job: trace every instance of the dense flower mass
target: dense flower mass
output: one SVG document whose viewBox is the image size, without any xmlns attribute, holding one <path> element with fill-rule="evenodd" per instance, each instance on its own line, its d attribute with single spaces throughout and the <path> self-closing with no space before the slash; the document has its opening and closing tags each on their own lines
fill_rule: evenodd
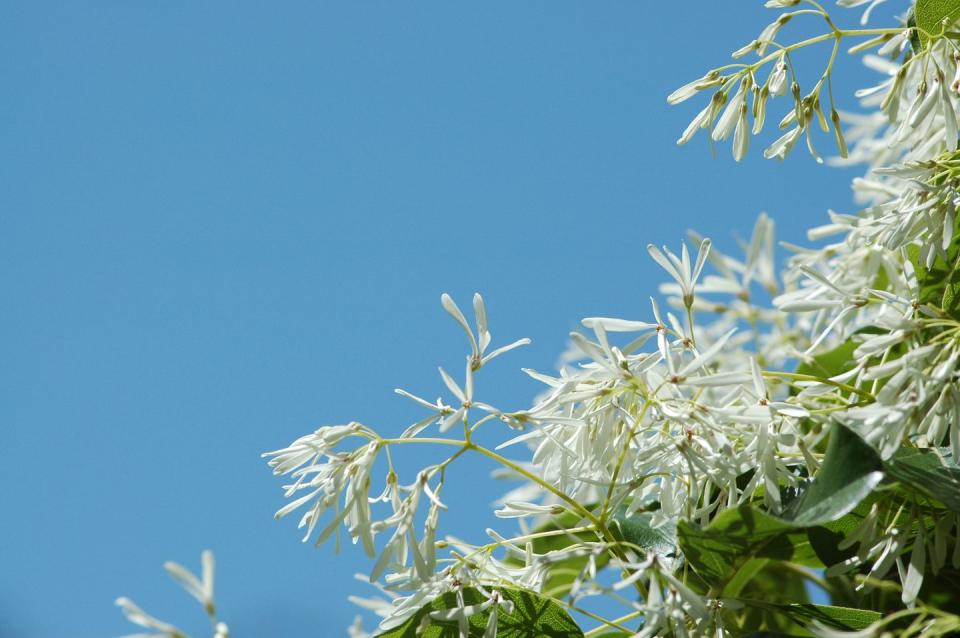
<svg viewBox="0 0 960 638">
<path fill-rule="evenodd" d="M 960 273 L 958 111 L 960 84 L 960 35 L 951 29 L 960 11 L 931 17 L 929 6 L 919 2 L 891 28 L 842 29 L 820 5 L 810 0 L 769 0 L 765 6 L 784 11 L 733 56 L 736 62 L 713 69 L 667 97 L 672 105 L 705 95 L 704 105 L 677 141 L 685 145 L 702 128 L 714 142 L 731 141 L 734 159 L 743 159 L 775 105 L 782 105 L 781 134 L 762 155 L 782 159 L 802 140 L 817 162 L 816 129 L 833 137 L 839 164 L 867 167 L 853 185 L 863 209 L 854 214 L 830 213 L 828 223 L 809 229 L 810 246 L 783 244 L 791 255 L 778 274 L 773 220 L 761 214 L 741 257 L 724 254 L 693 233 L 691 245 L 647 249 L 666 274 L 647 315 L 632 319 L 589 317 L 571 337 L 573 354 L 556 374 L 525 371 L 544 386 L 531 408 L 510 411 L 485 403 L 475 394 L 475 380 L 492 359 L 528 342 L 522 339 L 494 350 L 484 300 L 473 297 L 473 323 L 447 294 L 440 303 L 468 338 L 462 376 L 439 369 L 445 397 L 432 402 L 400 389 L 396 391 L 425 409 L 424 418 L 391 438 L 359 422 L 323 427 L 266 456 L 274 473 L 288 478 L 279 518 L 299 510 L 304 539 L 322 543 L 345 534 L 371 557 L 371 569 L 360 578 L 378 587 L 378 596 L 351 600 L 382 618 L 373 636 L 418 635 L 432 625 L 449 627 L 462 636 L 495 636 L 500 628 L 551 621 L 552 635 L 584 636 L 572 619 L 593 625 L 586 636 L 733 636 L 761 629 L 829 636 L 945 636 L 960 631 L 960 611 L 937 601 L 960 567 L 960 406 Z M 487 529 L 488 540 L 471 542 L 442 536 L 443 487 L 459 457 L 482 454 L 523 484 L 505 495 L 496 513 L 512 531 Z M 880 74 L 878 85 L 857 91 L 862 113 L 841 113 L 834 104 L 833 65 L 842 46 Z M 449 458 L 401 478 L 391 458 L 411 444 L 449 448 Z M 790 54 L 821 43 L 830 48 L 828 64 L 812 87 L 801 87 Z M 799 19 L 821 20 L 825 33 L 788 45 L 777 40 Z M 780 585 L 790 579 L 815 583 L 830 596 L 833 607 L 796 608 L 808 599 L 803 586 Z M 492 450 L 472 436 L 489 422 L 509 425 L 511 437 Z M 880 0 L 840 0 L 839 6 L 863 8 L 863 26 Z M 590 606 L 598 596 L 624 608 L 615 618 Z M 150 619 L 127 600 L 120 604 L 134 623 Z M 542 606 L 539 619 L 524 615 L 532 599 Z M 348 631 L 355 638 L 369 636 L 359 619 Z M 205 605 L 205 589 L 183 581 Z M 179 635 L 162 623 L 148 626 L 165 635 Z"/>
</svg>

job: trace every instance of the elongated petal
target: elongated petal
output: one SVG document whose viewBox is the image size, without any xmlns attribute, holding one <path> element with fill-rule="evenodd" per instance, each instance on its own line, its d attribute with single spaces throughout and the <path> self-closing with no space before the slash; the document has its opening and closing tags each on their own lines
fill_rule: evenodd
<svg viewBox="0 0 960 638">
<path fill-rule="evenodd" d="M 531 340 L 528 338 L 521 338 L 509 344 L 497 348 L 484 356 L 481 362 L 484 364 L 497 357 L 519 347 L 530 344 Z"/>
<path fill-rule="evenodd" d="M 164 563 L 164 567 L 169 574 L 192 596 L 202 603 L 206 602 L 203 585 L 199 579 L 191 572 L 177 563 L 168 561 Z"/>
<path fill-rule="evenodd" d="M 729 340 L 737 331 L 736 329 L 731 329 L 702 353 L 698 354 L 695 358 L 683 366 L 677 373 L 681 376 L 685 376 L 708 365 L 720 352 Z"/>
<path fill-rule="evenodd" d="M 441 303 L 443 307 L 457 322 L 465 332 L 471 345 L 473 356 L 479 356 L 479 346 L 471 328 L 463 314 L 457 305 L 447 292 L 441 295 Z"/>
<path fill-rule="evenodd" d="M 438 370 L 444 383 L 453 395 L 461 402 L 466 402 L 467 400 L 465 393 L 460 387 L 441 366 Z"/>
</svg>

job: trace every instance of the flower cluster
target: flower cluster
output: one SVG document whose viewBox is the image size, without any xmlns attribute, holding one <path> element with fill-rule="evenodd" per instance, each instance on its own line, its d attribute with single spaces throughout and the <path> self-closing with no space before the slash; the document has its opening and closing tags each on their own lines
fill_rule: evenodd
<svg viewBox="0 0 960 638">
<path fill-rule="evenodd" d="M 760 503 L 769 515 L 788 517 L 792 499 L 822 469 L 826 439 L 833 425 L 848 427 L 887 461 L 905 445 L 960 457 L 960 321 L 950 284 L 936 289 L 936 269 L 952 269 L 960 254 L 956 215 L 960 177 L 957 131 L 960 50 L 950 36 L 926 33 L 927 46 L 915 49 L 916 27 L 840 30 L 822 7 L 800 8 L 797 0 L 772 0 L 766 6 L 788 9 L 733 57 L 757 54 L 757 62 L 723 65 L 675 91 L 667 100 L 674 105 L 708 90 L 713 95 L 679 138 L 682 145 L 704 128 L 716 142 L 732 137 L 735 160 L 746 155 L 750 137 L 763 129 L 768 99 L 791 101 L 779 127 L 786 131 L 763 154 L 782 159 L 802 136 L 816 159 L 812 128 L 834 132 L 840 163 L 865 163 L 869 173 L 853 184 L 864 209 L 855 214 L 831 213 L 829 223 L 809 231 L 814 247 L 784 244 L 792 253 L 782 274 L 776 271 L 773 220 L 761 214 L 740 258 L 722 253 L 693 233 L 697 251 L 647 248 L 668 279 L 660 288 L 667 306 L 652 298 L 650 315 L 637 319 L 591 317 L 571 336 L 572 352 L 557 375 L 525 370 L 545 387 L 531 408 L 506 412 L 476 399 L 475 376 L 488 361 L 526 340 L 492 351 L 484 301 L 475 296 L 473 326 L 447 294 L 441 304 L 463 330 L 470 346 L 462 382 L 439 370 L 450 400 L 429 401 L 397 389 L 429 413 L 393 439 L 357 423 L 322 428 L 267 456 L 274 473 L 291 476 L 285 495 L 296 498 L 277 512 L 278 518 L 302 507 L 307 540 L 329 511 L 317 543 L 344 529 L 375 561 L 367 580 L 378 584 L 380 597 L 352 599 L 381 617 L 380 631 L 454 621 L 467 636 L 472 616 L 483 616 L 488 636 L 496 635 L 498 618 L 516 611 L 504 588 L 532 591 L 596 619 L 583 605 L 597 595 L 622 603 L 626 615 L 599 626 L 623 630 L 630 619 L 643 619 L 634 636 L 726 635 L 729 619 L 744 603 L 693 587 L 675 539 L 652 545 L 634 540 L 626 530 L 642 518 L 649 533 L 665 538 L 683 521 L 704 528 L 730 510 Z M 895 514 L 876 500 L 839 547 L 851 554 L 827 568 L 827 578 L 859 573 L 857 591 L 866 591 L 898 568 L 902 602 L 920 618 L 928 612 L 914 608 L 925 576 L 960 562 L 958 519 L 944 515 L 932 530 L 924 526 L 927 504 L 893 496 Z M 501 463 L 501 472 L 525 482 L 505 496 L 495 516 L 520 522 L 520 534 L 510 536 L 488 529 L 489 543 L 437 537 L 447 466 L 468 451 Z M 867 113 L 842 115 L 853 126 L 844 134 L 832 94 L 831 71 L 843 38 L 868 37 L 851 50 L 886 77 L 877 86 L 857 92 Z M 390 450 L 410 443 L 452 447 L 448 460 L 422 469 L 405 485 L 394 470 Z M 800 88 L 791 60 L 793 50 L 823 42 L 834 45 L 826 69 L 810 90 Z M 822 17 L 829 32 L 789 46 L 776 42 L 782 29 L 796 16 Z M 471 435 L 487 423 L 507 425 L 518 432 L 493 450 L 477 444 Z M 380 488 L 372 468 L 383 451 L 388 467 Z M 846 352 L 843 367 L 834 371 L 823 357 Z M 444 596 L 453 596 L 453 607 L 423 612 Z M 836 628 L 814 623 L 809 630 L 831 636 Z M 526 460 L 510 460 L 504 451 L 519 451 Z M 350 635 L 366 636 L 358 620 Z M 557 580 L 558 567 L 572 576 Z"/>
<path fill-rule="evenodd" d="M 953 102 L 960 85 L 960 47 L 949 37 L 935 38 L 930 46 L 918 51 L 910 50 L 911 42 L 919 33 L 917 26 L 903 26 L 881 29 L 839 29 L 825 9 L 810 1 L 811 7 L 785 12 L 763 29 L 758 37 L 732 54 L 736 60 L 755 52 L 760 59 L 752 63 L 734 63 L 719 67 L 676 90 L 667 98 L 670 104 L 680 103 L 704 91 L 713 92 L 709 102 L 693 119 L 677 141 L 684 145 L 701 129 L 710 130 L 712 141 L 725 141 L 733 134 L 732 154 L 738 162 L 747 154 L 750 136 L 760 133 L 765 125 L 768 100 L 789 95 L 790 104 L 777 127 L 785 132 L 764 150 L 764 157 L 784 159 L 803 136 L 810 154 L 819 162 L 823 162 L 812 137 L 814 127 L 832 135 L 841 160 L 847 158 L 850 152 L 841 124 L 842 115 L 835 105 L 832 84 L 832 72 L 842 41 L 851 38 L 867 38 L 849 48 L 849 53 L 873 52 L 864 56 L 867 64 L 890 75 L 877 86 L 857 92 L 860 98 L 873 98 L 879 108 L 876 118 L 864 123 L 857 115 L 848 115 L 858 126 L 896 122 L 892 137 L 916 149 L 917 143 L 938 139 L 952 150 L 957 146 L 957 122 Z M 791 52 L 820 43 L 833 43 L 826 67 L 811 88 L 802 89 L 791 59 Z M 828 28 L 827 33 L 790 44 L 782 44 L 776 41 L 781 29 L 798 16 L 814 16 L 823 20 Z M 773 8 L 793 8 L 801 2 L 773 0 L 766 5 Z M 860 161 L 877 155 L 860 147 L 852 159 Z M 873 2 L 864 12 L 864 23 L 877 3 Z M 943 136 L 933 135 L 929 128 L 943 128 Z M 824 87 L 829 111 L 827 115 L 822 98 Z M 857 6 L 865 1 L 840 5 Z M 920 154 L 930 151 L 919 147 Z M 765 80 L 760 72 L 767 69 Z M 889 151 L 880 154 L 889 157 Z"/>
<path fill-rule="evenodd" d="M 766 7 L 787 10 L 732 56 L 758 59 L 720 66 L 668 96 L 673 105 L 709 91 L 710 98 L 678 140 L 683 145 L 703 128 L 715 142 L 732 138 L 734 159 L 741 160 L 765 124 L 768 100 L 789 101 L 779 127 L 785 131 L 763 154 L 783 159 L 802 137 L 818 162 L 812 130 L 832 131 L 839 156 L 830 163 L 866 165 L 867 174 L 853 181 L 860 210 L 847 215 L 830 211 L 829 221 L 808 231 L 809 246 L 782 243 L 791 255 L 778 273 L 773 220 L 761 214 L 740 256 L 725 254 L 694 232 L 677 252 L 649 245 L 648 253 L 666 277 L 647 314 L 633 319 L 586 317 L 557 373 L 524 370 L 544 388 L 529 409 L 504 410 L 478 399 L 477 381 L 488 362 L 529 340 L 493 349 L 486 304 L 475 294 L 472 323 L 446 293 L 440 304 L 467 336 L 462 378 L 439 369 L 443 397 L 431 401 L 397 389 L 427 413 L 394 437 L 357 422 L 324 427 L 264 456 L 275 474 L 288 478 L 278 519 L 298 510 L 305 540 L 348 539 L 363 548 L 373 565 L 360 579 L 378 588 L 377 596 L 350 600 L 381 618 L 377 631 L 416 636 L 432 625 L 444 625 L 462 636 L 495 637 L 500 627 L 541 621 L 524 615 L 527 594 L 550 609 L 551 622 L 570 623 L 568 612 L 596 623 L 587 635 L 670 636 L 735 635 L 752 613 L 794 613 L 796 608 L 739 594 L 774 556 L 764 555 L 750 575 L 725 573 L 753 555 L 703 560 L 696 551 L 698 538 L 722 556 L 726 535 L 749 529 L 728 551 L 748 551 L 754 535 L 804 533 L 813 528 L 843 539 L 797 568 L 805 577 L 852 601 L 872 592 L 890 614 L 863 622 L 852 635 L 828 615 L 792 621 L 818 636 L 878 636 L 895 628 L 907 635 L 946 636 L 960 629 L 960 618 L 925 604 L 923 591 L 949 570 L 960 570 L 960 498 L 950 491 L 960 472 L 960 264 L 958 114 L 960 35 L 949 30 L 950 15 L 938 29 L 922 28 L 906 15 L 892 28 L 841 29 L 814 0 L 768 0 Z M 454 463 L 470 453 L 498 463 L 497 475 L 522 481 L 503 497 L 494 515 L 518 530 L 487 530 L 483 540 L 441 536 L 442 490 Z M 834 104 L 832 71 L 843 40 L 864 37 L 849 50 L 884 77 L 877 85 L 857 92 L 864 112 L 841 114 Z M 856 440 L 865 471 L 833 489 L 849 493 L 847 502 L 822 505 L 812 513 L 797 514 L 831 473 L 849 476 L 830 451 L 842 435 Z M 811 88 L 801 88 L 790 54 L 821 43 L 833 44 L 825 69 Z M 448 458 L 401 478 L 392 457 L 411 444 L 450 450 Z M 205 562 L 203 580 L 172 564 L 168 570 L 215 618 Z M 822 19 L 827 32 L 789 45 L 777 40 L 795 17 Z M 121 598 L 127 618 L 164 636 L 183 635 Z M 597 596 L 620 605 L 624 614 L 609 619 L 590 608 Z M 494 449 L 480 444 L 475 433 L 481 428 L 499 428 L 504 440 Z M 840 0 L 841 7 L 862 7 L 864 24 L 879 0 Z M 348 630 L 353 638 L 369 637 L 360 619 Z M 904 450 L 928 464 L 904 468 Z M 823 577 L 803 570 L 811 563 L 824 568 Z"/>
</svg>

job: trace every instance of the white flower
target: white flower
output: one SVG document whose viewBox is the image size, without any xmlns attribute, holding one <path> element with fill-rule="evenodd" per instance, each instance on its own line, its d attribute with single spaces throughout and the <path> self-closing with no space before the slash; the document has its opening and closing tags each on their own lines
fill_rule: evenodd
<svg viewBox="0 0 960 638">
<path fill-rule="evenodd" d="M 923 582 L 926 562 L 926 542 L 924 526 L 920 525 L 917 531 L 905 576 L 902 577 L 902 602 L 911 607 L 915 602 Z"/>
<path fill-rule="evenodd" d="M 563 512 L 565 508 L 551 505 L 540 505 L 513 501 L 505 502 L 504 507 L 496 511 L 495 515 L 500 518 L 515 518 L 546 514 L 558 514 Z"/>
<path fill-rule="evenodd" d="M 767 86 L 771 95 L 778 96 L 786 95 L 787 79 L 787 65 L 785 57 L 781 56 L 773 67 L 767 81 Z"/>
<path fill-rule="evenodd" d="M 513 603 L 502 598 L 499 592 L 493 591 L 488 599 L 482 603 L 471 605 L 462 605 L 462 598 L 458 598 L 461 604 L 456 607 L 447 610 L 430 612 L 430 617 L 441 621 L 457 621 L 461 636 L 467 636 L 469 632 L 469 617 L 481 613 L 489 609 L 490 613 L 487 619 L 487 626 L 483 638 L 492 638 L 496 635 L 497 625 L 497 611 L 502 606 L 508 614 L 513 612 Z"/>
<path fill-rule="evenodd" d="M 953 151 L 957 149 L 958 141 L 958 129 L 956 109 L 942 73 L 938 70 L 937 90 L 938 94 L 938 104 L 941 115 L 944 121 L 944 138 L 947 150 Z"/>
<path fill-rule="evenodd" d="M 757 50 L 757 54 L 761 56 L 765 55 L 767 48 L 775 39 L 778 32 L 792 17 L 790 14 L 783 14 L 776 20 L 765 27 L 761 32 L 757 39 L 759 43 Z"/>
<path fill-rule="evenodd" d="M 677 104 L 683 102 L 699 92 L 705 89 L 722 83 L 723 79 L 718 71 L 711 71 L 702 77 L 690 82 L 676 90 L 667 97 L 668 104 Z"/>
<path fill-rule="evenodd" d="M 371 467 L 381 447 L 377 441 L 372 441 L 348 453 L 337 453 L 330 450 L 330 439 L 339 440 L 349 435 L 331 436 L 332 428 L 320 428 L 315 434 L 299 438 L 288 448 L 263 454 L 271 458 L 270 462 L 275 474 L 290 474 L 295 481 L 285 487 L 285 495 L 289 497 L 301 492 L 306 492 L 276 512 L 275 517 L 279 519 L 312 501 L 313 503 L 301 518 L 298 527 L 306 529 L 303 541 L 311 537 L 317 524 L 328 510 L 333 510 L 332 519 L 317 537 L 316 545 L 322 544 L 344 523 L 354 541 L 361 540 L 367 555 L 374 555 L 370 515 L 370 505 L 367 492 Z M 363 431 L 363 427 L 358 424 L 348 428 L 352 435 Z M 338 429 L 337 434 L 341 434 L 344 430 Z M 325 455 L 327 462 L 320 461 Z"/>
<path fill-rule="evenodd" d="M 751 87 L 750 76 L 746 76 L 741 82 L 739 88 L 734 96 L 726 106 L 719 119 L 712 133 L 712 139 L 715 141 L 721 141 L 727 139 L 734 130 L 737 122 L 741 115 L 742 108 L 746 106 L 746 97 Z"/>
<path fill-rule="evenodd" d="M 212 552 L 206 550 L 201 554 L 202 577 L 198 578 L 191 572 L 179 564 L 167 561 L 164 565 L 165 569 L 184 590 L 202 604 L 214 628 L 214 638 L 229 638 L 229 632 L 226 624 L 217 620 L 213 595 L 214 587 L 214 558 Z M 130 622 L 151 630 L 151 632 L 131 635 L 124 638 L 186 638 L 185 634 L 171 624 L 161 621 L 145 612 L 128 598 L 122 597 L 117 599 L 116 603 Z"/>
<path fill-rule="evenodd" d="M 201 555 L 202 569 L 202 575 L 200 580 L 191 572 L 179 564 L 171 561 L 164 563 L 164 568 L 188 593 L 204 606 L 208 613 L 213 614 L 214 606 L 214 556 L 210 550 L 204 550 Z"/>
<path fill-rule="evenodd" d="M 782 160 L 788 155 L 799 138 L 803 130 L 801 127 L 797 126 L 773 142 L 764 152 L 764 157 L 768 159 L 775 158 Z"/>
<path fill-rule="evenodd" d="M 805 627 L 817 638 L 877 638 L 882 635 L 881 632 L 883 620 L 877 621 L 860 630 L 854 631 L 846 631 L 837 629 L 824 624 L 819 621 L 815 620 L 810 624 Z"/>
<path fill-rule="evenodd" d="M 711 243 L 709 239 L 704 239 L 700 245 L 696 261 L 692 266 L 690 256 L 685 243 L 683 243 L 680 259 L 665 247 L 662 251 L 652 244 L 648 245 L 648 253 L 676 282 L 680 287 L 684 305 L 688 308 L 692 306 L 694 298 L 694 288 L 710 250 Z"/>
<path fill-rule="evenodd" d="M 756 39 L 749 42 L 745 45 L 738 49 L 734 51 L 731 55 L 732 59 L 737 59 L 742 57 L 754 51 L 758 50 L 760 46 L 760 42 Z"/>
<path fill-rule="evenodd" d="M 677 141 L 677 145 L 683 145 L 690 141 L 693 137 L 697 130 L 709 127 L 714 110 L 714 103 L 712 99 L 691 121 L 681 136 Z"/>
<path fill-rule="evenodd" d="M 480 294 L 476 293 L 473 298 L 473 303 L 476 321 L 476 336 L 459 308 L 450 296 L 445 293 L 441 297 L 441 303 L 443 307 L 457 322 L 463 329 L 467 336 L 472 350 L 470 360 L 472 369 L 477 370 L 484 364 L 496 357 L 520 346 L 529 344 L 530 340 L 526 338 L 519 339 L 498 349 L 486 354 L 486 348 L 490 345 L 491 337 L 487 322 L 487 314 L 484 302 Z"/>
<path fill-rule="evenodd" d="M 657 325 L 652 323 L 647 322 L 603 317 L 591 317 L 584 318 L 581 322 L 584 327 L 595 330 L 599 328 L 607 332 L 644 332 L 656 330 Z"/>
<path fill-rule="evenodd" d="M 271 452 L 264 453 L 261 457 L 270 458 L 269 465 L 276 475 L 285 474 L 305 463 L 316 460 L 335 448 L 340 441 L 358 434 L 364 430 L 361 424 L 354 422 L 346 425 L 330 426 L 321 427 L 313 433 L 299 438 L 286 448 Z"/>
<path fill-rule="evenodd" d="M 861 6 L 868 3 L 870 4 L 864 11 L 861 17 L 860 23 L 864 25 L 868 22 L 870 14 L 875 7 L 886 0 L 837 0 L 838 6 L 845 8 L 852 8 Z"/>
<path fill-rule="evenodd" d="M 439 509 L 447 509 L 429 486 L 430 470 L 420 471 L 417 481 L 411 485 L 399 488 L 409 494 L 401 500 L 395 495 L 393 501 L 393 515 L 372 524 L 374 534 L 394 527 L 394 533 L 382 548 L 370 574 L 370 582 L 379 579 L 388 568 L 398 572 L 403 571 L 412 557 L 414 569 L 410 576 L 425 582 L 432 578 L 436 562 L 435 551 L 435 535 L 438 522 Z M 414 534 L 415 520 L 418 514 L 420 501 L 424 494 L 432 503 L 424 524 L 424 532 L 419 542 Z"/>
<path fill-rule="evenodd" d="M 474 295 L 473 301 L 476 323 L 476 335 L 457 305 L 449 295 L 445 293 L 441 296 L 441 305 L 465 331 L 472 351 L 468 354 L 463 386 L 459 384 L 441 367 L 439 371 L 443 383 L 460 404 L 455 407 L 445 404 L 439 397 L 434 404 L 401 388 L 394 391 L 434 413 L 411 425 L 401 434 L 401 438 L 413 438 L 431 424 L 437 421 L 441 434 L 465 420 L 471 408 L 475 407 L 493 413 L 498 412 L 494 407 L 474 401 L 474 373 L 492 359 L 520 346 L 529 344 L 530 340 L 526 338 L 520 339 L 487 353 L 486 350 L 491 340 L 485 304 L 479 292 Z"/>
<path fill-rule="evenodd" d="M 537 554 L 533 548 L 543 523 L 587 503 L 593 513 L 575 524 L 588 528 L 593 514 L 608 522 L 613 512 L 647 513 L 654 528 L 686 521 L 705 527 L 724 510 L 762 498 L 767 511 L 780 512 L 782 488 L 797 488 L 822 467 L 824 438 L 833 426 L 846 425 L 887 460 L 907 443 L 918 448 L 950 447 L 960 457 L 960 390 L 956 384 L 960 351 L 951 317 L 927 293 L 923 273 L 953 250 L 960 193 L 956 192 L 957 102 L 947 80 L 960 66 L 943 40 L 905 56 L 911 30 L 898 27 L 853 48 L 878 53 L 863 57 L 866 65 L 883 76 L 877 85 L 857 92 L 867 114 L 843 114 L 843 133 L 827 75 L 804 96 L 783 51 L 766 54 L 793 13 L 782 15 L 735 55 L 756 51 L 764 56 L 756 65 L 731 65 L 709 73 L 672 93 L 667 101 L 675 104 L 710 88 L 711 98 L 679 137 L 681 145 L 703 128 L 716 140 L 732 139 L 734 159 L 745 157 L 751 133 L 762 130 L 767 98 L 792 92 L 792 105 L 780 124 L 784 131 L 763 155 L 784 159 L 803 134 L 814 158 L 813 129 L 833 127 L 842 164 L 865 163 L 868 171 L 852 184 L 860 212 L 836 213 L 807 233 L 813 247 L 786 246 L 791 254 L 781 274 L 776 269 L 772 222 L 762 214 L 739 258 L 721 254 L 702 238 L 694 260 L 684 243 L 679 256 L 649 245 L 649 254 L 667 273 L 665 310 L 652 300 L 652 321 L 589 317 L 581 322 L 593 335 L 574 333 L 557 374 L 525 371 L 544 386 L 532 407 L 505 413 L 477 400 L 476 376 L 487 361 L 527 340 L 487 353 L 491 340 L 483 298 L 474 296 L 472 326 L 448 294 L 440 302 L 466 334 L 470 346 L 462 379 L 439 369 L 445 397 L 434 402 L 397 389 L 429 413 L 396 439 L 383 438 L 359 423 L 323 428 L 268 456 L 275 472 L 291 476 L 280 517 L 303 506 L 307 538 L 329 511 L 319 542 L 343 525 L 375 560 L 369 578 L 380 580 L 384 598 L 353 600 L 382 617 L 381 630 L 397 627 L 438 596 L 452 593 L 458 605 L 427 617 L 455 622 L 464 633 L 473 614 L 486 614 L 488 636 L 495 635 L 503 605 L 498 587 L 543 588 L 552 565 L 582 558 L 566 593 L 569 601 L 604 593 L 644 620 L 636 636 L 724 635 L 720 600 L 707 600 L 678 578 L 670 551 L 642 556 L 639 548 L 627 547 L 609 563 L 628 571 L 617 582 L 601 574 L 608 541 L 571 535 L 569 546 Z M 477 546 L 453 538 L 437 539 L 443 481 L 451 461 L 472 449 L 496 457 L 470 438 L 478 426 L 496 418 L 518 431 L 497 446 L 528 450 L 527 458 L 505 463 L 498 476 L 537 478 L 510 489 L 495 514 L 516 520 L 519 536 L 487 531 L 494 543 Z M 943 519 L 932 531 L 918 524 L 918 511 L 909 511 L 907 523 L 875 506 L 842 543 L 857 554 L 827 569 L 827 576 L 855 571 L 869 573 L 860 588 L 898 568 L 904 604 L 915 605 L 926 572 L 946 565 L 954 519 Z M 448 446 L 449 459 L 420 470 L 412 484 L 400 484 L 391 455 L 413 442 Z M 843 344 L 855 352 L 840 372 L 828 368 L 820 355 Z M 370 494 L 379 449 L 388 450 L 385 487 Z M 445 439 L 408 440 L 436 422 Z M 464 604 L 467 587 L 486 596 L 476 604 Z M 649 592 L 640 599 L 619 593 L 630 586 Z M 767 82 L 759 86 L 754 74 L 769 63 Z M 768 7 L 793 7 L 796 0 L 768 0 Z M 846 0 L 844 6 L 874 5 L 870 0 Z M 866 478 L 874 486 L 884 477 L 877 471 Z M 809 373 L 791 373 L 802 360 Z M 960 566 L 960 549 L 948 558 Z M 368 635 L 355 623 L 351 635 Z M 187 590 L 203 586 L 195 577 Z"/>
<path fill-rule="evenodd" d="M 735 161 L 739 162 L 745 157 L 749 146 L 749 142 L 750 130 L 747 118 L 748 108 L 745 102 L 741 106 L 735 129 L 732 147 L 732 151 Z"/>
<path fill-rule="evenodd" d="M 144 611 L 131 600 L 124 597 L 116 599 L 115 604 L 120 607 L 123 614 L 130 622 L 153 631 L 147 633 L 128 636 L 127 638 L 146 638 L 151 637 L 174 638 L 185 638 L 185 634 L 172 625 L 159 620 Z"/>
</svg>

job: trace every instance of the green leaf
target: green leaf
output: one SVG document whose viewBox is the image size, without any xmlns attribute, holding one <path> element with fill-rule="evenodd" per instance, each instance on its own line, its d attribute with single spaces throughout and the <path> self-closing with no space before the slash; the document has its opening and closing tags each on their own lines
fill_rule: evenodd
<svg viewBox="0 0 960 638">
<path fill-rule="evenodd" d="M 675 523 L 667 523 L 656 528 L 650 526 L 654 515 L 649 512 L 642 512 L 628 516 L 625 508 L 620 508 L 613 517 L 614 525 L 611 526 L 614 533 L 619 533 L 623 540 L 643 548 L 648 551 L 667 556 L 675 555 L 677 551 L 677 535 Z"/>
<path fill-rule="evenodd" d="M 497 638 L 583 638 L 583 632 L 561 606 L 533 592 L 514 589 L 500 589 L 501 596 L 514 603 L 513 613 L 507 614 L 501 606 L 498 613 Z M 422 608 L 403 625 L 376 635 L 379 638 L 460 638 L 457 621 L 428 620 L 429 624 L 423 632 L 418 633 L 418 629 L 431 612 L 457 608 L 456 594 L 449 591 Z M 469 617 L 469 638 L 482 638 L 489 618 L 489 610 Z M 464 605 L 479 604 L 487 598 L 476 589 L 468 588 L 463 590 Z"/>
<path fill-rule="evenodd" d="M 884 478 L 882 461 L 875 451 L 856 434 L 840 424 L 833 424 L 823 464 L 806 490 L 792 504 L 785 517 L 798 526 L 816 526 L 842 517 L 853 510 Z"/>
<path fill-rule="evenodd" d="M 781 560 L 803 565 L 819 567 L 824 566 L 815 553 L 805 530 L 788 521 L 778 519 L 748 505 L 723 511 L 704 529 L 690 522 L 680 521 L 677 528 L 679 545 L 692 568 L 713 588 L 716 595 L 724 594 L 733 595 L 746 585 L 755 574 L 765 567 L 767 560 Z"/>
<path fill-rule="evenodd" d="M 639 546 L 645 550 L 668 556 L 677 554 L 676 527 L 671 523 L 654 529 L 651 525 L 653 515 L 647 511 L 627 516 L 625 507 L 617 510 L 612 518 L 611 530 L 621 539 Z M 587 563 L 588 557 L 581 556 L 551 563 L 542 591 L 554 597 L 563 597 L 568 593 L 574 581 Z M 534 553 L 542 554 L 567 548 L 577 539 L 588 541 L 597 539 L 593 533 L 582 532 L 576 535 L 568 534 L 540 537 L 533 540 Z M 573 528 L 580 524 L 581 518 L 578 514 L 566 512 L 535 528 L 535 533 Z M 596 568 L 603 568 L 609 561 L 609 555 L 605 553 L 595 557 Z M 521 566 L 523 562 L 511 556 L 507 558 L 508 564 Z"/>
<path fill-rule="evenodd" d="M 732 596 L 748 585 L 759 571 L 765 569 L 769 560 L 819 567 L 836 562 L 844 555 L 837 548 L 845 533 L 856 526 L 867 510 L 854 512 L 884 478 L 883 463 L 875 451 L 853 432 L 835 423 L 823 464 L 815 477 L 791 505 L 783 518 L 772 516 L 746 505 L 722 512 L 706 529 L 682 520 L 678 525 L 678 540 L 685 557 L 696 573 L 706 581 L 716 595 L 724 594 Z"/>
<path fill-rule="evenodd" d="M 919 598 L 927 605 L 954 614 L 960 614 L 960 597 L 956 596 L 960 589 L 960 570 L 954 569 L 950 566 L 944 566 L 937 574 L 925 573 L 923 583 Z"/>
<path fill-rule="evenodd" d="M 910 41 L 912 49 L 914 53 L 920 53 L 922 49 L 922 44 L 919 37 L 918 32 L 913 28 L 917 27 L 916 22 L 915 9 L 912 5 L 908 10 L 907 15 L 907 27 L 913 29 L 910 34 Z"/>
<path fill-rule="evenodd" d="M 857 506 L 853 511 L 838 519 L 808 530 L 808 537 L 816 554 L 825 565 L 833 565 L 841 562 L 849 558 L 856 553 L 857 547 L 853 546 L 841 551 L 839 547 L 848 534 L 854 530 L 863 520 L 868 513 L 875 500 L 871 495 Z"/>
<path fill-rule="evenodd" d="M 834 628 L 847 631 L 859 631 L 882 618 L 882 613 L 869 610 L 825 605 L 803 604 L 780 604 L 757 600 L 740 599 L 744 604 L 752 607 L 756 607 L 784 615 L 799 624 L 806 625 L 815 620 L 821 623 Z"/>
<path fill-rule="evenodd" d="M 803 579 L 797 577 L 797 573 L 786 564 L 778 561 L 768 561 L 767 565 L 751 579 L 738 595 L 738 598 L 760 600 L 770 603 L 779 603 L 788 604 L 809 602 L 808 593 Z M 775 632 L 779 635 L 802 634 L 807 633 L 803 628 L 786 615 L 748 606 L 741 610 L 724 610 L 723 614 L 730 614 L 723 619 L 728 626 L 738 626 L 745 631 L 749 630 Z"/>
<path fill-rule="evenodd" d="M 927 496 L 938 501 L 955 513 L 960 513 L 960 468 L 949 459 L 949 450 L 945 453 L 935 449 L 901 448 L 885 465 L 886 472 L 892 478 L 918 490 Z"/>
<path fill-rule="evenodd" d="M 942 29 L 942 22 L 946 17 L 949 27 L 960 15 L 960 0 L 917 0 L 915 4 L 915 16 L 916 25 L 924 31 L 933 35 L 941 33 Z M 928 45 L 928 37 L 922 32 L 918 36 L 923 47 Z"/>
<path fill-rule="evenodd" d="M 954 261 L 954 264 L 944 282 L 944 288 L 940 306 L 948 315 L 955 318 L 960 316 L 960 267 L 960 261 Z"/>
</svg>

